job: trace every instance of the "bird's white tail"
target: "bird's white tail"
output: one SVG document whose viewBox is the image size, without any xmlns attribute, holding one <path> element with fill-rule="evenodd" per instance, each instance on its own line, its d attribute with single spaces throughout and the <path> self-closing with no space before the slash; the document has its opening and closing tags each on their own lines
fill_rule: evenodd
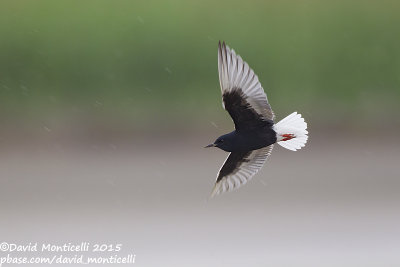
<svg viewBox="0 0 400 267">
<path fill-rule="evenodd" d="M 295 151 L 304 147 L 308 139 L 307 123 L 305 121 L 301 116 L 302 115 L 295 112 L 292 113 L 274 125 L 274 129 L 277 134 L 277 143 L 283 147 L 290 150 Z"/>
</svg>

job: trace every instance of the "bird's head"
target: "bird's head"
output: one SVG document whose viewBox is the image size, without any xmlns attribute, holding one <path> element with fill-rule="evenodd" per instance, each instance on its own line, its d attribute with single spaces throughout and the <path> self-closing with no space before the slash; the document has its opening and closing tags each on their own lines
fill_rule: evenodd
<svg viewBox="0 0 400 267">
<path fill-rule="evenodd" d="M 224 135 L 217 138 L 214 143 L 208 145 L 204 148 L 213 147 L 217 147 L 225 151 L 229 152 L 231 147 L 230 136 L 226 135 Z"/>
</svg>

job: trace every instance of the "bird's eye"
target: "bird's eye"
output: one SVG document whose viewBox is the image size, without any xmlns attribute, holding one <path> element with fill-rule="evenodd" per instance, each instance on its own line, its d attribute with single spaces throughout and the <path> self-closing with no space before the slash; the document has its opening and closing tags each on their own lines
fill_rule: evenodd
<svg viewBox="0 0 400 267">
<path fill-rule="evenodd" d="M 217 142 L 219 143 L 223 143 L 223 141 L 225 140 L 221 139 Z"/>
</svg>

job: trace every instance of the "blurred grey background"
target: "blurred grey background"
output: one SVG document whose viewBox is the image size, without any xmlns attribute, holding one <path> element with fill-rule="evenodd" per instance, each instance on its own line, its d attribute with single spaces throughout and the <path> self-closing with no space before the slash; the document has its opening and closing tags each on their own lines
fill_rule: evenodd
<svg viewBox="0 0 400 267">
<path fill-rule="evenodd" d="M 21 243 L 38 242 L 64 243 L 68 242 L 123 243 L 124 253 L 135 252 L 137 266 L 400 266 L 400 230 L 400 176 L 399 161 L 400 61 L 399 2 L 393 1 L 199 1 L 7 1 L 0 2 L 0 170 L 0 241 Z M 224 39 L 257 73 L 279 121 L 294 110 L 302 113 L 309 125 L 310 138 L 306 148 L 294 153 L 277 146 L 261 172 L 240 190 L 208 200 L 217 173 L 227 154 L 218 150 L 206 150 L 201 147 L 233 128 L 231 120 L 222 107 L 217 71 L 217 42 Z"/>
</svg>

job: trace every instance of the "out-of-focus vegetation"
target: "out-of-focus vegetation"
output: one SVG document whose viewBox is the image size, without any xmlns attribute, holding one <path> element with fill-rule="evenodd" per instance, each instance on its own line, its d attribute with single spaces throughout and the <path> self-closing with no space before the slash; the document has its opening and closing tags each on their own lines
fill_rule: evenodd
<svg viewBox="0 0 400 267">
<path fill-rule="evenodd" d="M 63 115 L 85 112 L 101 115 L 110 114 L 139 123 L 143 121 L 182 121 L 186 124 L 193 118 L 206 118 L 228 116 L 221 109 L 219 85 L 217 73 L 217 40 L 224 40 L 240 54 L 257 73 L 279 118 L 296 109 L 315 123 L 367 123 L 378 118 L 386 122 L 397 120 L 400 109 L 400 1 L 320 1 L 316 0 L 254 1 L 69 1 L 21 1 L 5 0 L 0 2 L 0 109 L 2 119 Z"/>
</svg>

